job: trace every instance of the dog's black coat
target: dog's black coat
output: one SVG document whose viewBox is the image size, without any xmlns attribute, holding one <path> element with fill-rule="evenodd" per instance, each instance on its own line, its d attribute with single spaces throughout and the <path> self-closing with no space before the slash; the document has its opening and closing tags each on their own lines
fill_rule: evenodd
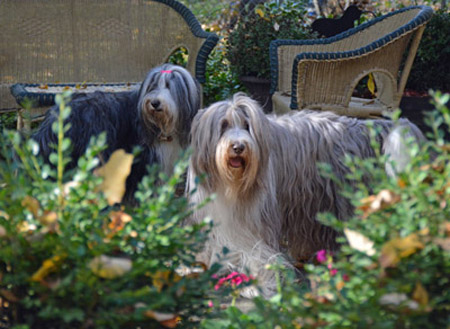
<svg viewBox="0 0 450 329">
<path fill-rule="evenodd" d="M 71 127 L 64 135 L 72 141 L 71 162 L 67 165 L 68 169 L 75 167 L 79 159 L 85 152 L 91 138 L 105 131 L 107 147 L 101 154 L 101 162 L 106 162 L 115 150 L 122 149 L 131 154 L 135 147 L 139 146 L 141 150 L 138 156 L 134 161 L 131 172 L 127 180 L 126 192 L 124 202 L 133 201 L 133 196 L 138 184 L 147 171 L 147 166 L 153 164 L 161 164 L 157 150 L 161 129 L 155 124 L 144 123 L 144 111 L 141 107 L 149 106 L 143 100 L 153 89 L 161 87 L 157 80 L 165 78 L 166 86 L 173 95 L 174 101 L 178 106 L 178 121 L 176 125 L 176 133 L 182 147 L 186 148 L 188 141 L 188 136 L 192 120 L 200 106 L 200 87 L 185 70 L 166 64 L 149 72 L 140 89 L 136 90 L 114 93 L 102 92 L 84 93 L 76 93 L 68 104 L 71 108 L 71 113 L 64 123 L 69 123 Z M 59 114 L 58 106 L 56 105 L 47 111 L 44 121 L 31 137 L 39 144 L 40 154 L 48 161 L 50 154 L 55 151 L 50 145 L 56 145 L 58 141 L 57 135 L 53 132 L 52 127 Z M 174 72 L 172 77 L 161 77 L 161 72 Z"/>
</svg>

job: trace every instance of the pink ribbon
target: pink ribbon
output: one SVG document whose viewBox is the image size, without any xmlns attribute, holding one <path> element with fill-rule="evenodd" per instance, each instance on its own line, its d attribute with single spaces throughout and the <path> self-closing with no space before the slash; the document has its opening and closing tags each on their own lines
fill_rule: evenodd
<svg viewBox="0 0 450 329">
<path fill-rule="evenodd" d="M 164 73 L 171 73 L 174 71 L 170 70 L 162 70 L 159 72 Z"/>
</svg>

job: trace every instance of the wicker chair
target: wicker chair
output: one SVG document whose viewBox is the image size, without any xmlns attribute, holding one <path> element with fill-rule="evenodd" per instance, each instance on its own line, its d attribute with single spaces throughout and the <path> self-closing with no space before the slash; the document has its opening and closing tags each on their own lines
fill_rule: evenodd
<svg viewBox="0 0 450 329">
<path fill-rule="evenodd" d="M 270 46 L 271 72 L 271 93 L 275 113 L 284 113 L 290 110 L 305 109 L 330 110 L 342 115 L 365 117 L 380 116 L 383 111 L 398 108 L 416 52 L 426 24 L 432 16 L 432 9 L 425 6 L 414 6 L 399 10 L 377 18 L 330 38 L 313 40 L 274 40 Z M 372 72 L 377 87 L 376 98 L 368 99 L 352 97 L 353 92 L 359 81 Z"/>
<path fill-rule="evenodd" d="M 173 0 L 1 0 L 0 8 L 0 113 L 17 108 L 25 96 L 35 103 L 36 107 L 32 109 L 32 116 L 37 115 L 53 104 L 55 93 L 48 90 L 35 91 L 39 86 L 56 88 L 53 84 L 64 86 L 88 85 L 110 90 L 115 86 L 122 86 L 140 82 L 150 69 L 167 61 L 170 55 L 179 48 L 187 48 L 188 56 L 187 68 L 201 84 L 205 82 L 206 62 L 209 54 L 218 41 L 217 35 L 205 32 L 191 11 L 182 4 Z M 14 97 L 10 94 L 11 86 L 18 83 L 12 90 Z M 19 129 L 23 125 L 19 114 Z M 29 128 L 29 122 L 24 124 Z"/>
</svg>

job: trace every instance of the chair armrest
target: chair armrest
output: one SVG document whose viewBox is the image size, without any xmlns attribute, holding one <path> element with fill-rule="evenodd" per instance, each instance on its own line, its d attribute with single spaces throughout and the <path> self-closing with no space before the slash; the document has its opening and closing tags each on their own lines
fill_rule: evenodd
<svg viewBox="0 0 450 329">
<path fill-rule="evenodd" d="M 426 6 L 412 6 L 388 14 L 369 21 L 335 36 L 329 38 L 310 40 L 275 40 L 271 42 L 269 50 L 271 67 L 271 90 L 272 95 L 275 91 L 289 92 L 292 79 L 292 65 L 297 55 L 301 53 L 345 53 L 349 52 L 362 53 L 375 49 L 393 41 L 404 34 L 417 29 L 428 22 L 433 13 L 432 9 Z M 342 56 L 351 56 L 348 54 Z"/>
</svg>

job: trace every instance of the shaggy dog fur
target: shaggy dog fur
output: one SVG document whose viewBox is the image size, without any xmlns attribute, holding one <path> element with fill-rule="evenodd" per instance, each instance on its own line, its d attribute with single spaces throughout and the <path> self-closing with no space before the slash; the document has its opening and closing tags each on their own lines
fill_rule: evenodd
<svg viewBox="0 0 450 329">
<path fill-rule="evenodd" d="M 330 112 L 315 112 L 305 110 L 278 117 L 265 115 L 257 103 L 243 94 L 237 94 L 230 100 L 216 103 L 198 113 L 193 122 L 191 133 L 193 153 L 191 157 L 188 178 L 187 192 L 192 204 L 200 204 L 211 194 L 216 194 L 215 199 L 202 208 L 195 210 L 190 223 L 201 222 L 207 215 L 215 222 L 204 252 L 199 258 L 209 266 L 222 257 L 223 246 L 231 250 L 225 257 L 225 268 L 241 271 L 248 270 L 259 279 L 266 293 L 270 294 L 275 285 L 274 274 L 266 269 L 265 264 L 274 263 L 278 257 L 286 266 L 292 266 L 291 260 L 307 259 L 320 249 L 336 250 L 337 246 L 335 239 L 338 233 L 315 219 L 318 212 L 331 212 L 341 221 L 353 215 L 352 203 L 341 195 L 336 182 L 320 175 L 317 163 L 328 163 L 339 180 L 346 181 L 345 174 L 349 171 L 344 162 L 344 155 L 365 158 L 374 156 L 366 123 L 362 120 L 336 115 Z M 374 120 L 374 125 L 380 128 L 379 141 L 391 140 L 388 144 L 394 144 L 395 136 L 387 136 L 393 127 L 393 122 L 386 120 Z M 400 120 L 399 125 L 409 127 L 410 134 L 422 139 L 421 131 L 406 120 Z M 385 144 L 383 148 L 395 158 L 402 156 L 400 147 L 392 147 Z M 205 180 L 197 179 L 206 174 Z"/>
<path fill-rule="evenodd" d="M 132 199 L 138 183 L 146 173 L 146 165 L 159 164 L 162 171 L 170 175 L 181 150 L 186 148 L 188 144 L 188 138 L 192 120 L 200 107 L 200 87 L 188 71 L 181 67 L 170 64 L 165 64 L 151 70 L 148 74 L 138 90 L 115 93 L 99 92 L 80 94 L 75 94 L 69 105 L 72 111 L 65 123 L 70 123 L 71 127 L 65 135 L 72 140 L 72 160 L 68 168 L 76 166 L 78 160 L 85 152 L 91 138 L 103 132 L 107 134 L 107 148 L 102 154 L 102 161 L 106 161 L 115 150 L 123 149 L 130 154 L 135 146 L 141 146 L 141 152 L 133 165 L 131 173 L 127 180 L 127 186 L 125 200 Z M 59 108 L 55 106 L 48 111 L 44 120 L 32 138 L 37 141 L 40 147 L 40 153 L 47 159 L 54 150 L 51 145 L 57 143 L 57 137 L 52 129 L 52 125 L 57 119 Z"/>
</svg>

